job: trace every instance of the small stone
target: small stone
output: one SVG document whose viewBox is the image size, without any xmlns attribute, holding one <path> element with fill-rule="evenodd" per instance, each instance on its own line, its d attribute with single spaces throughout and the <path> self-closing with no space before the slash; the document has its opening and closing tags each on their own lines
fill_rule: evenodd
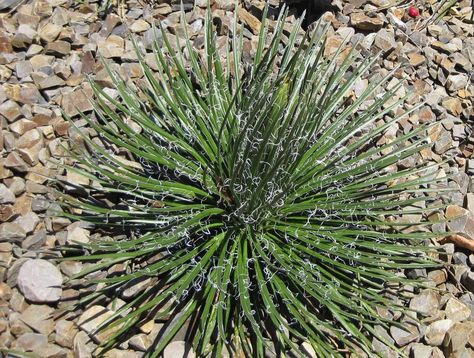
<svg viewBox="0 0 474 358">
<path fill-rule="evenodd" d="M 385 29 L 381 29 L 376 35 L 374 40 L 374 44 L 386 54 L 390 53 L 392 51 L 396 48 L 397 45 L 395 39 L 394 33 L 389 31 Z"/>
<path fill-rule="evenodd" d="M 63 41 L 57 41 L 49 43 L 46 47 L 46 52 L 44 52 L 48 55 L 52 55 L 58 57 L 64 56 L 69 54 L 71 50 L 71 46 L 69 42 Z"/>
<path fill-rule="evenodd" d="M 317 358 L 317 355 L 312 345 L 308 342 L 303 342 L 299 347 L 302 352 L 309 358 Z"/>
<path fill-rule="evenodd" d="M 196 356 L 190 344 L 184 341 L 174 341 L 169 344 L 168 344 L 164 350 L 163 354 L 163 358 L 195 358 Z"/>
<path fill-rule="evenodd" d="M 22 116 L 20 106 L 15 102 L 11 100 L 8 100 L 1 104 L 0 105 L 0 115 L 4 116 L 10 124 L 16 120 Z"/>
<path fill-rule="evenodd" d="M 411 347 L 411 357 L 416 358 L 433 358 L 432 355 L 433 347 L 427 346 L 423 344 L 419 343 L 414 343 Z"/>
<path fill-rule="evenodd" d="M 383 26 L 384 22 L 382 18 L 378 16 L 376 17 L 370 17 L 360 12 L 356 12 L 358 13 L 353 13 L 350 15 L 350 19 L 351 23 L 355 28 L 366 31 L 377 31 Z"/>
<path fill-rule="evenodd" d="M 0 224 L 0 241 L 20 241 L 26 237 L 26 233 L 24 229 L 19 225 L 15 223 L 9 222 L 4 223 Z"/>
<path fill-rule="evenodd" d="M 446 332 L 451 328 L 454 323 L 451 319 L 444 319 L 442 320 L 436 321 L 430 324 L 427 328 L 424 336 L 426 343 L 432 346 L 437 346 L 441 345 L 444 339 Z"/>
<path fill-rule="evenodd" d="M 59 270 L 54 265 L 47 261 L 42 259 L 33 259 L 25 262 L 20 269 L 17 280 L 18 287 L 28 300 L 34 302 L 56 302 L 60 299 L 62 292 L 62 276 Z"/>
<path fill-rule="evenodd" d="M 77 323 L 81 329 L 90 335 L 97 343 L 101 343 L 105 341 L 118 331 L 120 329 L 120 325 L 115 326 L 109 329 L 104 329 L 100 331 L 96 331 L 101 324 L 113 315 L 112 311 L 102 306 L 94 305 L 86 310 L 80 317 Z"/>
<path fill-rule="evenodd" d="M 101 55 L 106 58 L 119 58 L 123 56 L 124 52 L 124 48 L 125 42 L 123 38 L 115 35 L 111 35 L 104 41 L 98 42 L 98 50 Z"/>
<path fill-rule="evenodd" d="M 419 294 L 411 299 L 409 307 L 414 310 L 425 316 L 430 316 L 434 315 L 438 312 L 439 308 L 440 298 L 439 294 L 431 290 L 424 290 Z"/>
<path fill-rule="evenodd" d="M 470 338 L 474 332 L 474 322 L 467 321 L 469 322 L 455 323 L 447 332 L 443 344 L 445 348 L 445 353 L 447 357 L 462 357 L 461 353 L 465 350 L 465 346 L 467 345 Z"/>
<path fill-rule="evenodd" d="M 0 204 L 7 204 L 14 203 L 15 201 L 15 196 L 13 192 L 3 184 L 0 184 Z"/>
<path fill-rule="evenodd" d="M 398 346 L 401 347 L 406 345 L 409 343 L 414 341 L 419 338 L 419 333 L 417 328 L 413 325 L 409 325 L 407 324 L 405 328 L 405 329 L 395 326 L 391 326 L 390 329 L 390 333 L 393 338 Z"/>
<path fill-rule="evenodd" d="M 55 342 L 60 345 L 67 348 L 73 348 L 74 338 L 78 331 L 78 329 L 74 322 L 62 319 L 56 322 L 55 329 Z"/>
<path fill-rule="evenodd" d="M 150 28 L 150 24 L 144 20 L 140 19 L 135 21 L 134 21 L 132 25 L 130 27 L 130 31 L 134 33 L 140 33 L 146 31 Z"/>
<path fill-rule="evenodd" d="M 152 342 L 146 334 L 141 333 L 130 338 L 128 342 L 130 347 L 143 352 L 147 351 L 150 347 L 152 343 Z"/>
<path fill-rule="evenodd" d="M 60 33 L 62 29 L 62 27 L 55 24 L 51 22 L 47 22 L 45 26 L 42 27 L 39 31 L 39 35 L 41 39 L 45 42 L 52 42 L 56 40 Z"/>
<path fill-rule="evenodd" d="M 450 231 L 461 234 L 474 239 L 474 214 L 467 210 L 457 205 L 449 205 L 446 209 L 446 218 L 450 221 L 448 221 L 447 225 Z"/>
<path fill-rule="evenodd" d="M 408 55 L 409 62 L 413 67 L 417 67 L 425 63 L 426 61 L 426 60 L 425 56 L 421 55 L 418 53 L 411 53 L 409 54 Z"/>
<path fill-rule="evenodd" d="M 455 116 L 459 116 L 462 112 L 462 106 L 461 102 L 458 98 L 448 97 L 442 100 L 442 107 L 446 109 L 449 113 Z"/>
<path fill-rule="evenodd" d="M 37 214 L 33 212 L 30 212 L 25 215 L 23 215 L 17 218 L 14 222 L 20 226 L 22 227 L 26 234 L 32 233 L 40 221 L 40 220 Z"/>
<path fill-rule="evenodd" d="M 90 233 L 89 231 L 78 226 L 75 227 L 73 227 L 70 231 L 68 227 L 68 232 L 66 241 L 71 244 L 77 243 L 86 244 L 89 242 L 89 237 Z"/>
<path fill-rule="evenodd" d="M 46 305 L 30 305 L 20 314 L 20 319 L 30 327 L 37 332 L 47 335 L 53 332 L 55 324 L 53 318 L 52 320 L 52 315 L 55 309 Z"/>
<path fill-rule="evenodd" d="M 449 75 L 447 79 L 447 86 L 448 90 L 453 92 L 461 89 L 465 89 L 467 87 L 468 83 L 468 78 L 466 75 L 462 74 L 458 74 L 456 75 Z"/>
<path fill-rule="evenodd" d="M 44 334 L 32 333 L 25 333 L 19 336 L 15 344 L 15 349 L 21 349 L 22 351 L 37 352 L 48 345 L 48 338 Z"/>
<path fill-rule="evenodd" d="M 2 282 L 0 282 L 0 300 L 7 301 L 8 301 L 11 299 L 12 295 L 12 289 L 6 283 Z"/>
<path fill-rule="evenodd" d="M 462 302 L 454 298 L 450 298 L 447 303 L 445 309 L 446 318 L 454 322 L 460 322 L 466 320 L 470 317 L 471 313 L 471 309 L 466 305 Z"/>
</svg>

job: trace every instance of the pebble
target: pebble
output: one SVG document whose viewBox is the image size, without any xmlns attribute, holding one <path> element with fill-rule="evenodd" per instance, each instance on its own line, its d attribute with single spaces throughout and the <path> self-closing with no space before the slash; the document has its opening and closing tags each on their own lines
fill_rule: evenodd
<svg viewBox="0 0 474 358">
<path fill-rule="evenodd" d="M 37 303 L 42 302 L 56 302 L 60 299 L 62 292 L 62 284 L 63 280 L 60 271 L 52 264 L 48 261 L 41 259 L 33 259 L 25 262 L 21 267 L 18 275 L 17 282 L 19 289 L 29 301 Z"/>
</svg>

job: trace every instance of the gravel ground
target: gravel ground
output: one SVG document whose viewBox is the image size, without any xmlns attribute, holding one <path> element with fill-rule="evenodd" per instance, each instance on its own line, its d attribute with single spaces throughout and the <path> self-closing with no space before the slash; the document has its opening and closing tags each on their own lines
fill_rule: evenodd
<svg viewBox="0 0 474 358">
<path fill-rule="evenodd" d="M 113 307 L 96 306 L 55 318 L 59 310 L 79 292 L 61 284 L 84 267 L 81 263 L 66 261 L 55 265 L 48 250 L 59 244 L 75 241 L 88 242 L 96 236 L 86 224 L 52 216 L 55 206 L 47 177 L 61 177 L 72 183 L 83 183 L 89 179 L 61 170 L 57 164 L 67 162 L 64 149 L 77 139 L 77 132 L 62 117 L 62 111 L 75 118 L 77 127 L 84 127 L 86 123 L 78 117 L 78 109 L 86 113 L 92 110 L 88 98 L 92 92 L 87 80 L 90 75 L 114 97 L 116 93 L 98 57 L 102 56 L 131 83 L 140 81 L 142 75 L 128 35 L 132 33 L 138 38 L 143 48 L 150 50 L 153 37 L 151 25 L 159 20 L 176 36 L 181 36 L 179 21 L 180 1 L 170 0 L 146 1 L 126 1 L 124 6 L 108 14 L 98 15 L 98 3 L 61 0 L 0 1 L 0 5 L 17 4 L 17 8 L 0 10 L 0 327 L 0 348 L 33 353 L 41 357 L 91 357 L 96 344 L 107 339 L 107 334 L 93 334 L 94 327 L 109 315 Z M 399 66 L 389 88 L 401 81 L 404 85 L 395 96 L 400 97 L 408 91 L 413 91 L 406 104 L 427 101 L 422 108 L 384 133 L 377 145 L 383 145 L 422 123 L 437 123 L 429 130 L 433 145 L 412 160 L 397 164 L 399 168 L 411 167 L 422 159 L 438 163 L 443 168 L 439 175 L 453 174 L 444 183 L 455 190 L 449 194 L 451 204 L 444 212 L 432 213 L 428 219 L 455 218 L 446 227 L 468 240 L 474 240 L 474 28 L 470 0 L 461 0 L 452 12 L 441 21 L 435 22 L 431 15 L 438 5 L 435 0 L 415 2 L 422 12 L 418 18 L 409 18 L 406 7 L 393 0 L 335 0 L 331 10 L 322 16 L 331 26 L 326 55 L 333 53 L 345 38 L 360 50 L 360 58 L 384 52 L 373 72 L 357 83 L 352 92 L 356 98 L 371 81 Z M 408 304 L 418 312 L 421 325 L 408 316 L 398 317 L 389 311 L 379 313 L 412 324 L 407 332 L 394 326 L 388 331 L 376 326 L 380 334 L 413 357 L 474 357 L 474 253 L 448 242 L 443 244 L 448 267 L 432 271 L 414 270 L 404 273 L 411 277 L 423 277 L 431 288 L 412 294 Z M 233 20 L 235 11 L 246 26 L 245 37 L 250 53 L 255 49 L 263 1 L 247 0 L 236 10 L 234 0 L 215 0 L 213 6 L 219 36 L 225 36 Z M 151 321 L 122 346 L 107 353 L 105 357 L 141 357 L 164 323 Z M 199 40 L 206 6 L 205 0 L 183 0 L 192 35 Z M 163 355 L 167 358 L 181 357 L 188 346 L 180 331 Z M 394 358 L 397 354 L 380 341 L 373 339 L 374 348 L 384 356 Z M 293 0 L 288 23 L 292 22 L 308 2 Z M 120 304 L 147 287 L 146 282 L 134 286 L 118 300 Z M 318 11 L 329 10 L 326 2 L 315 1 L 309 8 L 311 20 Z M 280 0 L 267 0 L 272 10 L 280 5 Z M 408 222 L 419 219 L 406 214 L 401 217 Z M 154 67 L 152 55 L 145 57 L 150 66 Z M 94 131 L 86 128 L 91 137 L 98 137 Z M 439 223 L 437 229 L 447 229 Z"/>
</svg>

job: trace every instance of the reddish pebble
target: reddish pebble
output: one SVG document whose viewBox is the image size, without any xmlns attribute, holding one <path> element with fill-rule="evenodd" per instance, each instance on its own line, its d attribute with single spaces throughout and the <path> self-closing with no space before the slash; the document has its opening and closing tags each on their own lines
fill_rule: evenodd
<svg viewBox="0 0 474 358">
<path fill-rule="evenodd" d="M 419 11 L 416 7 L 410 6 L 408 10 L 408 14 L 409 16 L 414 18 L 420 16 L 420 12 Z"/>
</svg>

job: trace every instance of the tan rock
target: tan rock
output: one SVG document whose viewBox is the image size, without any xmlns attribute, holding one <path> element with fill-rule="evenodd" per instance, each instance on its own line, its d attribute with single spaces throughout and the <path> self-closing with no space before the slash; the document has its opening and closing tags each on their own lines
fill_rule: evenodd
<svg viewBox="0 0 474 358">
<path fill-rule="evenodd" d="M 113 314 L 113 312 L 102 306 L 98 305 L 94 305 L 86 310 L 80 317 L 77 323 L 81 329 L 90 335 L 97 343 L 101 343 L 105 341 L 119 330 L 121 326 L 116 326 L 99 331 L 97 331 L 101 324 L 111 317 Z"/>
</svg>

